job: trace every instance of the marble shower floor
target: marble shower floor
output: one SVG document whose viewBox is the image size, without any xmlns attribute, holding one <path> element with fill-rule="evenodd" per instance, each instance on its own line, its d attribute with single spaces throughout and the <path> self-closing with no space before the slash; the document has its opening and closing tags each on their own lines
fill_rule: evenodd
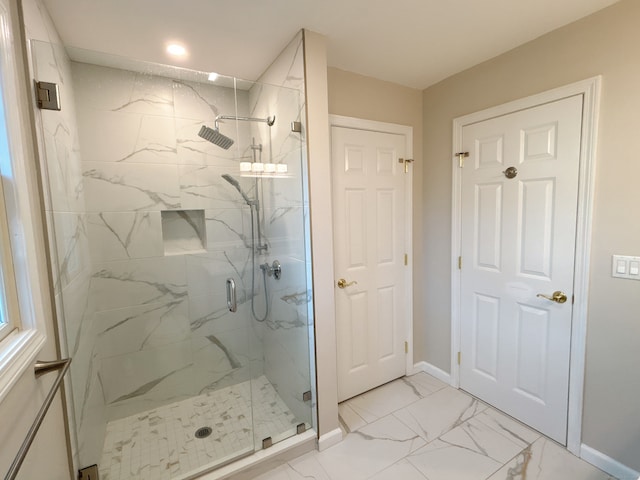
<svg viewBox="0 0 640 480">
<path fill-rule="evenodd" d="M 102 458 L 99 467 L 101 480 L 143 480 L 180 479 L 191 475 L 203 469 L 223 464 L 241 455 L 253 452 L 255 439 L 255 449 L 260 450 L 262 439 L 271 436 L 275 442 L 295 433 L 298 422 L 266 378 L 262 377 L 117 420 L 108 423 Z M 195 439 L 195 430 L 206 425 L 213 429 L 213 433 L 205 439 Z"/>
<path fill-rule="evenodd" d="M 321 452 L 314 451 L 255 478 L 259 480 L 527 480 L 610 480 L 614 478 L 576 457 L 554 442 L 461 391 L 455 389 L 424 373 L 400 379 L 342 403 L 339 407 L 340 419 L 344 437 L 342 442 Z"/>
</svg>

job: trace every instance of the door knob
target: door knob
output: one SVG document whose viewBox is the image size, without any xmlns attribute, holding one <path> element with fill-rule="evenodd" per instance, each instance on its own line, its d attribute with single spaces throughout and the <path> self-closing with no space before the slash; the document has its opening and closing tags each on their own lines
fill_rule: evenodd
<svg viewBox="0 0 640 480">
<path fill-rule="evenodd" d="M 357 284 L 357 281 L 348 282 L 344 279 L 342 278 L 338 280 L 337 284 L 339 288 L 343 289 L 354 284 Z"/>
<path fill-rule="evenodd" d="M 553 296 L 549 296 L 544 294 L 537 294 L 537 297 L 545 298 L 545 299 L 561 304 L 565 303 L 567 300 L 567 296 L 564 292 L 560 291 L 556 291 L 551 295 Z"/>
</svg>

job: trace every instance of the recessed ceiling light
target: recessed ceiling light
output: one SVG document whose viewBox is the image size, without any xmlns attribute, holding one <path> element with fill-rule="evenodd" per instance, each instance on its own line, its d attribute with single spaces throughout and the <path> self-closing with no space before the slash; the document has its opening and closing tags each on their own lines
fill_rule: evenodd
<svg viewBox="0 0 640 480">
<path fill-rule="evenodd" d="M 213 72 L 210 72 L 208 76 L 208 80 L 211 82 L 215 82 L 217 79 L 219 75 L 217 73 Z"/>
<path fill-rule="evenodd" d="M 186 48 L 182 45 L 176 43 L 172 43 L 167 45 L 166 49 L 167 53 L 174 56 L 181 57 L 186 56 L 187 52 Z"/>
</svg>

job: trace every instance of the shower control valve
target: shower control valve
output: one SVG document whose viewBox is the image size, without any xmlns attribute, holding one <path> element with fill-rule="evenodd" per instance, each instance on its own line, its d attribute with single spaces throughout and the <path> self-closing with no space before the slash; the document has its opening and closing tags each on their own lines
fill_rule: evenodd
<svg viewBox="0 0 640 480">
<path fill-rule="evenodd" d="M 266 263 L 260 265 L 260 268 L 268 274 L 266 275 L 273 276 L 277 280 L 281 279 L 282 271 L 281 263 L 277 260 L 273 260 L 272 266 Z"/>
</svg>

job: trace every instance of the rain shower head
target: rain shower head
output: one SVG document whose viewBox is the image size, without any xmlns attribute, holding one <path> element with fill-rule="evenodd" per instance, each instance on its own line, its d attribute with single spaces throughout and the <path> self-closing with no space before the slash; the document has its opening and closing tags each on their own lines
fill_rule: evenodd
<svg viewBox="0 0 640 480">
<path fill-rule="evenodd" d="M 213 129 L 209 127 L 203 125 L 199 131 L 198 135 L 204 139 L 224 149 L 228 149 L 232 146 L 234 142 L 231 138 L 227 137 L 219 132 L 218 128 Z"/>
<path fill-rule="evenodd" d="M 228 174 L 221 174 L 222 178 L 236 188 L 243 198 L 248 205 L 255 205 L 256 201 L 250 199 L 242 189 L 239 184 L 238 180 L 230 175 Z"/>
</svg>

